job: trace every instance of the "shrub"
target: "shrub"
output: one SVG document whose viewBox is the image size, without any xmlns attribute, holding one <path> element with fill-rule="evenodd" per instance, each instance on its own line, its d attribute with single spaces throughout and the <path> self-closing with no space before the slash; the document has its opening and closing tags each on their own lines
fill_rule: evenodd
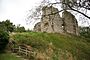
<svg viewBox="0 0 90 60">
<path fill-rule="evenodd" d="M 8 43 L 9 41 L 9 34 L 7 32 L 0 30 L 0 51 L 3 51 Z"/>
</svg>

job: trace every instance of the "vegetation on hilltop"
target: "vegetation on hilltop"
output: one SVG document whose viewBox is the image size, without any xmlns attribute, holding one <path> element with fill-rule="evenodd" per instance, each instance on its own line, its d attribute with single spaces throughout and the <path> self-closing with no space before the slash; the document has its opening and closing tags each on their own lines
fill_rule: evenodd
<svg viewBox="0 0 90 60">
<path fill-rule="evenodd" d="M 41 56 L 43 53 L 44 55 L 42 56 L 47 57 L 47 56 L 50 57 L 51 60 L 61 60 L 59 59 L 68 60 L 70 59 L 75 60 L 89 60 L 90 59 L 89 55 L 90 57 L 90 43 L 86 41 L 87 40 L 78 36 L 67 35 L 55 34 L 51 33 L 47 33 L 33 32 L 27 33 L 29 32 L 25 33 L 18 33 L 14 35 L 11 36 L 11 38 L 13 38 L 17 43 L 21 44 L 25 44 L 29 45 L 33 47 L 34 51 L 39 51 L 36 53 L 40 55 L 40 52 L 42 52 Z M 48 50 L 51 49 L 50 51 Z"/>
<path fill-rule="evenodd" d="M 80 27 L 80 35 L 86 38 L 90 39 L 90 27 Z M 90 43 L 90 40 L 89 41 Z"/>
<path fill-rule="evenodd" d="M 11 20 L 8 20 L 0 22 L 0 29 L 4 31 L 11 32 L 25 32 L 26 31 L 25 28 L 26 27 L 20 26 L 20 24 L 17 26 L 16 26 L 11 22 L 9 21 Z"/>
</svg>

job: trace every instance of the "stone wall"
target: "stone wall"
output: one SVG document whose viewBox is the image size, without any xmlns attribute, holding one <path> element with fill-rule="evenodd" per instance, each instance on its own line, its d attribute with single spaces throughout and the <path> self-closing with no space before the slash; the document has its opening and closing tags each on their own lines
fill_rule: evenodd
<svg viewBox="0 0 90 60">
<path fill-rule="evenodd" d="M 49 7 L 46 6 L 42 8 L 42 15 L 41 22 L 36 24 L 34 28 L 34 31 L 38 32 L 38 31 L 52 33 L 69 33 L 77 35 L 79 35 L 78 23 L 74 15 L 73 16 L 70 12 L 66 11 L 63 11 L 62 16 L 61 18 L 59 14 L 60 13 L 55 13 L 58 12 L 58 9 L 51 6 Z"/>
<path fill-rule="evenodd" d="M 62 23 L 62 19 L 59 14 L 60 13 L 54 14 L 52 13 L 58 12 L 58 9 L 51 6 L 52 7 L 44 7 L 43 10 L 42 18 L 41 23 L 41 32 L 55 33 L 59 33 L 63 32 L 62 25 L 63 21 Z"/>
<path fill-rule="evenodd" d="M 38 22 L 34 27 L 34 31 L 37 32 L 41 32 L 41 22 Z"/>
<path fill-rule="evenodd" d="M 78 23 L 74 15 L 73 15 L 69 12 L 68 11 L 64 11 L 62 14 L 62 18 L 64 19 L 65 27 L 64 25 L 65 29 L 65 32 L 78 35 L 79 33 Z"/>
</svg>

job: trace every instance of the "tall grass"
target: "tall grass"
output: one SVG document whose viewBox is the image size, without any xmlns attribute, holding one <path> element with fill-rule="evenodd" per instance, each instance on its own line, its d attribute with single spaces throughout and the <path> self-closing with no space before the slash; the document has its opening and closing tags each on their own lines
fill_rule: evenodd
<svg viewBox="0 0 90 60">
<path fill-rule="evenodd" d="M 59 53 L 61 52 L 58 50 L 62 50 L 63 51 L 62 54 L 63 52 L 67 54 L 65 51 L 70 52 L 68 53 L 72 54 L 73 58 L 75 58 L 77 60 L 90 60 L 90 42 L 88 42 L 84 39 L 80 37 L 72 35 L 64 35 L 51 33 L 47 33 L 35 32 L 29 32 L 27 33 L 19 33 L 11 36 L 11 38 L 13 38 L 17 43 L 22 44 L 26 44 L 30 45 L 34 48 L 38 50 L 46 52 L 44 51 L 47 49 L 49 48 L 47 48 L 50 43 L 54 44 L 53 45 L 54 54 L 52 55 L 54 55 L 56 55 L 56 57 L 55 59 L 55 57 L 55 56 L 53 56 L 53 59 L 56 60 L 54 59 L 58 60 L 57 59 L 57 57 L 58 56 L 61 55 Z"/>
<path fill-rule="evenodd" d="M 17 57 L 15 57 L 17 56 L 10 53 L 3 53 L 1 54 L 0 55 L 0 60 L 24 60 L 24 59 Z"/>
</svg>

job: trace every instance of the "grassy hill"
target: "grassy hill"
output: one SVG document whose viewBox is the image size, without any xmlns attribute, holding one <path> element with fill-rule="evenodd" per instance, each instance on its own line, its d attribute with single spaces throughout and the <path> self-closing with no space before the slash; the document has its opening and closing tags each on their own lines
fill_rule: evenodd
<svg viewBox="0 0 90 60">
<path fill-rule="evenodd" d="M 5 53 L 1 54 L 0 52 L 0 60 L 25 60 L 23 58 L 17 57 L 15 56 L 17 55 L 9 53 Z"/>
<path fill-rule="evenodd" d="M 86 42 L 88 41 L 90 41 L 86 39 L 78 36 L 70 35 L 57 34 L 51 33 L 47 33 L 33 32 L 27 32 L 23 33 L 11 34 L 11 39 L 13 39 L 19 44 L 25 44 L 29 45 L 33 47 L 33 50 L 37 52 L 37 56 L 34 58 L 39 58 L 43 60 L 43 59 L 46 60 L 46 59 L 53 60 L 90 60 L 90 42 Z"/>
</svg>

